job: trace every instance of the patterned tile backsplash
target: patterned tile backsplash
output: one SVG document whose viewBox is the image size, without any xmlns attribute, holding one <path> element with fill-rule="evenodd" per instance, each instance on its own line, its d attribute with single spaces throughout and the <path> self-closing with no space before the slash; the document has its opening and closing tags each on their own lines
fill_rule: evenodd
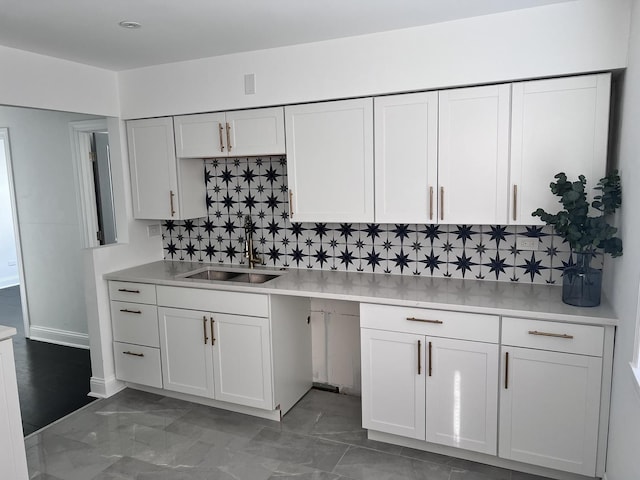
<svg viewBox="0 0 640 480">
<path fill-rule="evenodd" d="M 208 214 L 206 218 L 181 221 L 165 221 L 162 228 L 165 259 L 244 264 L 244 216 L 250 213 L 254 224 L 254 248 L 268 266 L 368 272 L 536 283 L 558 283 L 563 269 L 570 261 L 570 247 L 547 226 L 458 225 L 323 223 L 291 223 L 288 218 L 286 158 L 278 157 L 214 159 L 205 159 L 205 176 Z M 538 239 L 538 250 L 522 251 L 515 249 L 518 235 Z"/>
</svg>

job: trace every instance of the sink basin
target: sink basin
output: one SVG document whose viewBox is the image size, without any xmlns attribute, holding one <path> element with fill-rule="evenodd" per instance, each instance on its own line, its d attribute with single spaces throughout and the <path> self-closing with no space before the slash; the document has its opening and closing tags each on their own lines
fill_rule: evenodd
<svg viewBox="0 0 640 480">
<path fill-rule="evenodd" d="M 206 267 L 204 268 L 178 275 L 178 277 L 194 280 L 211 281 L 229 281 L 241 283 L 261 284 L 278 277 L 281 273 L 273 273 L 261 271 L 253 271 L 221 270 L 214 267 Z"/>
<path fill-rule="evenodd" d="M 195 279 L 208 280 L 219 281 L 223 281 L 232 279 L 240 274 L 236 272 L 223 271 L 207 269 L 207 270 L 197 272 L 184 275 L 183 274 L 183 278 Z"/>
<path fill-rule="evenodd" d="M 278 277 L 278 275 L 262 273 L 242 273 L 228 279 L 231 281 L 236 282 L 240 282 L 256 284 L 261 284 Z"/>
</svg>

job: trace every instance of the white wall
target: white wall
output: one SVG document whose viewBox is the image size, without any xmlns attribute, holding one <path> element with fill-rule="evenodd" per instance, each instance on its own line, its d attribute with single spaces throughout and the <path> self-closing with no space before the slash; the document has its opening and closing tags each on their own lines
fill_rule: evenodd
<svg viewBox="0 0 640 480">
<path fill-rule="evenodd" d="M 640 461 L 637 456 L 640 443 L 640 394 L 635 388 L 629 364 L 633 358 L 633 354 L 640 279 L 640 211 L 638 207 L 640 203 L 640 139 L 637 134 L 640 121 L 640 1 L 634 0 L 631 18 L 631 31 L 628 66 L 624 81 L 619 152 L 619 167 L 622 180 L 623 202 L 617 221 L 623 241 L 624 251 L 623 257 L 607 262 L 605 272 L 608 277 L 605 282 L 606 294 L 612 301 L 619 319 L 616 336 L 612 400 L 610 424 L 608 458 L 606 471 L 608 480 L 627 480 L 640 478 Z"/>
<path fill-rule="evenodd" d="M 113 352 L 109 296 L 107 283 L 103 278 L 103 274 L 137 265 L 163 259 L 161 236 L 148 238 L 147 226 L 155 222 L 134 220 L 131 194 L 127 150 L 125 123 L 115 118 L 108 118 L 108 126 L 114 199 L 117 221 L 118 241 L 122 243 L 84 250 L 84 259 L 86 294 L 86 306 L 91 354 L 92 373 L 91 386 L 92 395 L 100 397 L 110 396 L 124 386 L 115 380 L 115 369 Z"/>
<path fill-rule="evenodd" d="M 19 284 L 15 238 L 11 202 L 7 164 L 7 159 L 5 155 L 5 144 L 4 139 L 0 138 L 0 288 L 3 288 Z"/>
<path fill-rule="evenodd" d="M 630 0 L 582 0 L 382 33 L 135 69 L 119 73 L 121 113 L 124 119 L 283 104 L 482 83 L 623 68 L 626 64 Z M 249 73 L 256 74 L 256 95 L 244 95 L 243 75 Z"/>
<path fill-rule="evenodd" d="M 115 72 L 6 47 L 0 45 L 0 104 L 40 108 L 93 114 L 107 116 L 119 116 L 119 109 L 117 85 L 117 76 Z"/>
<path fill-rule="evenodd" d="M 57 341 L 88 345 L 86 316 L 84 304 L 84 285 L 80 235 L 78 219 L 68 122 L 96 118 L 84 115 L 14 107 L 0 107 L 0 127 L 7 127 L 9 132 L 18 218 L 21 237 L 27 296 L 32 336 Z"/>
</svg>

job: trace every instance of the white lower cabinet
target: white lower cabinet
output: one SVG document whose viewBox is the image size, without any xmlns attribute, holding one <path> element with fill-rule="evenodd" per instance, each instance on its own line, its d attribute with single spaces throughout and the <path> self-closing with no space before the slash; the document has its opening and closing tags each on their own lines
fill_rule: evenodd
<svg viewBox="0 0 640 480">
<path fill-rule="evenodd" d="M 503 358 L 501 381 L 500 440 L 499 457 L 589 476 L 595 476 L 596 467 L 602 372 L 602 327 L 572 325 L 516 319 L 505 319 L 503 326 L 503 342 L 520 343 L 530 348 L 503 345 L 501 354 Z M 600 347 L 598 352 L 592 351 L 598 343 Z M 516 330 L 527 336 L 521 339 Z"/>
<path fill-rule="evenodd" d="M 207 312 L 160 307 L 158 311 L 160 331 L 160 347 L 162 363 L 162 372 L 164 389 L 211 398 L 214 398 L 214 384 L 213 361 L 211 338 L 211 314 Z"/>
<path fill-rule="evenodd" d="M 273 409 L 270 339 L 268 318 L 206 312 L 160 307 L 159 311 L 163 380 L 165 389 L 258 408 Z"/>
<path fill-rule="evenodd" d="M 361 311 L 362 390 L 363 427 L 377 431 L 494 455 L 497 447 L 498 316 L 459 314 L 411 308 L 379 306 L 362 304 Z M 479 326 L 482 331 L 482 339 L 491 338 L 496 343 L 488 343 L 463 339 L 472 336 Z M 441 338 L 437 334 L 448 334 L 463 338 Z M 378 329 L 384 324 L 388 330 Z"/>
<path fill-rule="evenodd" d="M 362 420 L 364 428 L 380 431 L 417 439 L 425 440 L 425 377 L 423 372 L 419 373 L 418 363 L 424 364 L 424 355 L 419 346 L 419 342 L 424 342 L 424 336 L 362 328 L 361 334 L 362 378 Z"/>
<path fill-rule="evenodd" d="M 265 409 L 273 409 L 271 354 L 271 347 L 268 318 L 221 314 L 213 314 L 215 342 L 212 350 L 214 358 L 213 364 L 214 370 L 215 398 L 219 400 Z"/>
<path fill-rule="evenodd" d="M 497 439 L 498 395 L 497 391 L 498 375 L 498 345 L 471 341 L 426 337 L 427 366 L 426 379 L 426 441 L 493 455 L 496 455 Z"/>
<path fill-rule="evenodd" d="M 232 409 L 239 408 L 245 413 L 276 419 L 291 408 L 312 386 L 311 346 L 310 329 L 308 324 L 309 300 L 304 298 L 177 287 L 111 281 L 110 286 L 117 379 L 139 386 L 162 388 L 164 392 L 176 392 L 180 397 L 213 405 Z M 148 304 L 127 302 L 123 300 L 141 299 L 130 295 L 142 295 Z"/>
</svg>

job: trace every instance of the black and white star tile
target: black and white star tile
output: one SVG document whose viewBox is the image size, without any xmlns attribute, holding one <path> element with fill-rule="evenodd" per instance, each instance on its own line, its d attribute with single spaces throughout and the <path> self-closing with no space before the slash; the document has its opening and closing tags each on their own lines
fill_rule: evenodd
<svg viewBox="0 0 640 480">
<path fill-rule="evenodd" d="M 569 246 L 547 226 L 457 225 L 329 223 L 291 223 L 288 218 L 286 159 L 280 156 L 205 160 L 205 181 L 207 189 L 207 218 L 181 221 L 164 221 L 162 229 L 165 259 L 222 263 L 243 263 L 244 216 L 250 214 L 254 223 L 254 247 L 269 266 L 430 276 L 530 283 L 558 283 L 570 257 Z M 538 250 L 522 251 L 516 249 L 516 239 L 520 236 L 538 239 Z"/>
</svg>

